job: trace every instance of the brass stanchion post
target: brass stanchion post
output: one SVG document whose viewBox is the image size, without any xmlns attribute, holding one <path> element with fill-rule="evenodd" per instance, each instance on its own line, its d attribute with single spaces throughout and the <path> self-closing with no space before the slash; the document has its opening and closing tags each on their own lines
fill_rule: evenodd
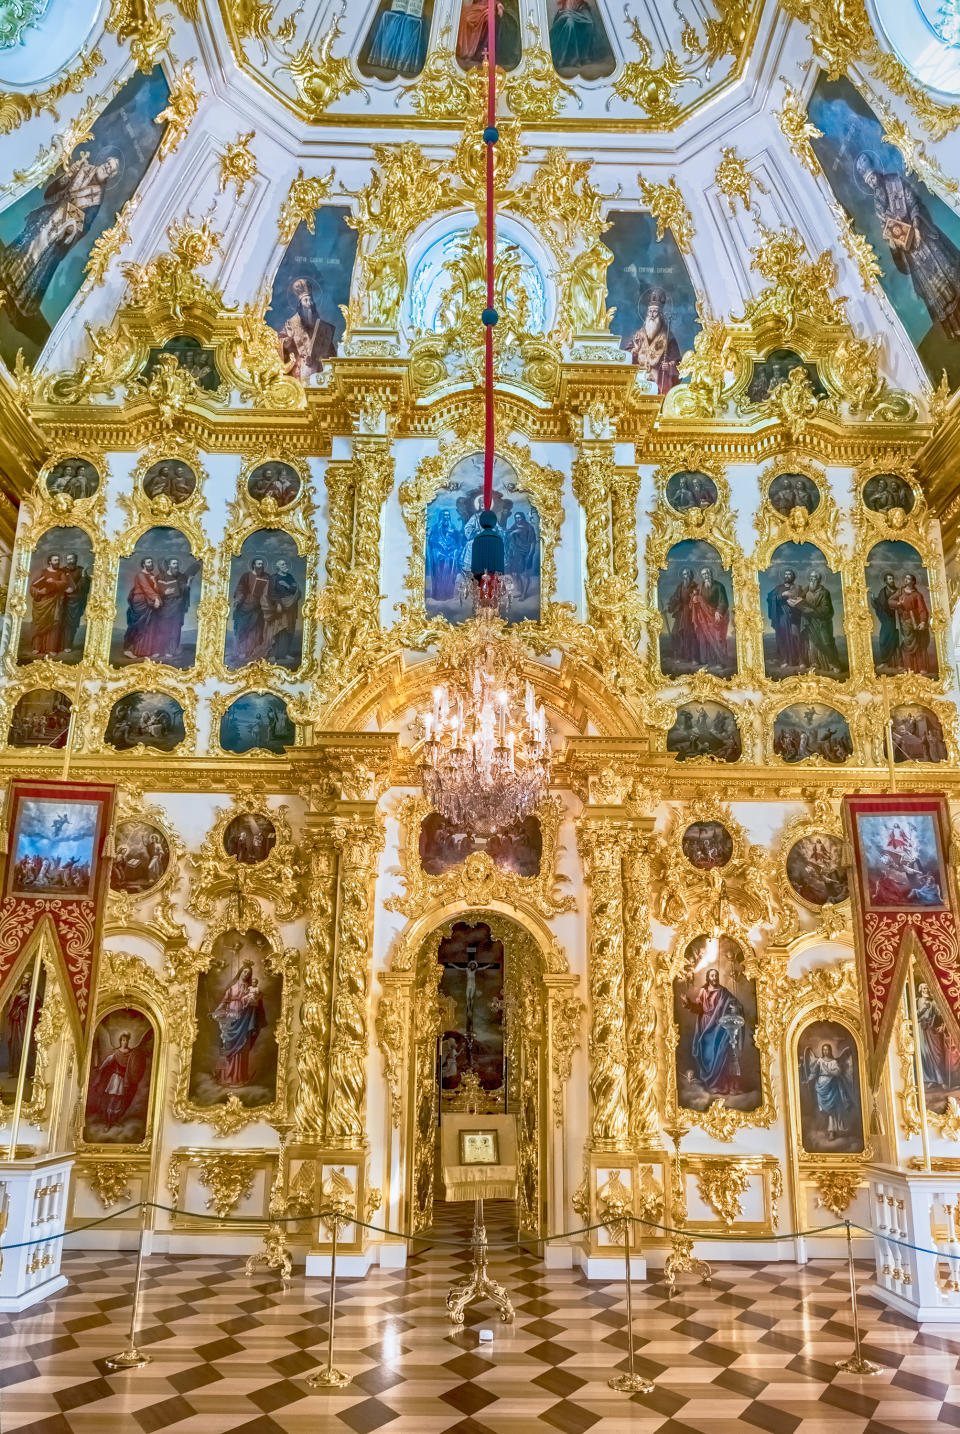
<svg viewBox="0 0 960 1434">
<path fill-rule="evenodd" d="M 139 1349 L 136 1340 L 144 1259 L 145 1234 L 147 1225 L 147 1206 L 141 1203 L 140 1212 L 140 1231 L 135 1280 L 131 1310 L 128 1347 L 119 1353 L 108 1358 L 104 1362 L 107 1370 L 118 1371 L 143 1367 L 152 1362 L 152 1357 Z"/>
<path fill-rule="evenodd" d="M 633 1330 L 630 1231 L 631 1216 L 627 1215 L 623 1220 L 623 1235 L 625 1266 L 627 1326 L 628 1358 L 628 1372 L 611 1377 L 608 1381 L 609 1388 L 623 1392 L 646 1394 L 656 1389 L 654 1383 L 636 1372 Z"/>
<path fill-rule="evenodd" d="M 845 1359 L 836 1361 L 836 1367 L 841 1370 L 860 1375 L 870 1375 L 882 1372 L 882 1367 L 865 1358 L 862 1353 L 856 1280 L 853 1253 L 851 1226 L 849 1220 L 845 1222 L 846 1228 L 847 1250 L 854 1333 L 854 1353 Z"/>
<path fill-rule="evenodd" d="M 328 1342 L 326 1367 L 317 1371 L 306 1379 L 306 1383 L 312 1388 L 341 1388 L 351 1383 L 351 1377 L 334 1367 L 334 1331 L 336 1288 L 336 1264 L 340 1221 L 342 1217 L 342 1208 L 335 1204 L 327 1215 L 321 1217 L 328 1226 L 332 1226 L 332 1240 L 328 1316 Z"/>
</svg>

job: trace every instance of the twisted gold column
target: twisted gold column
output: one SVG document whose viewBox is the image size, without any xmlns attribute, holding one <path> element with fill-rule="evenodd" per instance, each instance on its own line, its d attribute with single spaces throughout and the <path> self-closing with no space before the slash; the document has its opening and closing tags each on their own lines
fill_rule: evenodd
<svg viewBox="0 0 960 1434">
<path fill-rule="evenodd" d="M 611 566 L 610 499 L 614 475 L 612 444 L 607 442 L 584 442 L 573 467 L 572 477 L 574 493 L 585 513 L 587 588 L 587 602 L 591 620 L 599 622 L 607 605 L 607 594 L 613 574 Z"/>
<path fill-rule="evenodd" d="M 591 1009 L 590 1062 L 591 1131 L 590 1144 L 593 1151 L 626 1152 L 630 1147 L 624 953 L 624 907 L 621 863 L 625 824 L 619 819 L 590 814 L 589 809 L 580 819 L 578 834 L 581 856 L 590 893 L 588 979 Z"/>
<path fill-rule="evenodd" d="M 626 1036 L 628 1071 L 628 1118 L 631 1143 L 635 1149 L 660 1146 L 660 1133 L 657 1100 L 656 1015 L 647 894 L 649 887 L 648 831 L 642 831 L 636 823 L 624 851 L 623 869 L 624 889 Z M 652 829 L 652 817 L 643 821 L 644 828 Z"/>
</svg>

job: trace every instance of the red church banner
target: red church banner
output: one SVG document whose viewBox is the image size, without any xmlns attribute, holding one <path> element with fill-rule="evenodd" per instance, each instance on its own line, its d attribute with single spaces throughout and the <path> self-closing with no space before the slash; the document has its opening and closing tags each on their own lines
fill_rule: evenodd
<svg viewBox="0 0 960 1434">
<path fill-rule="evenodd" d="M 10 788 L 6 828 L 6 861 L 0 903 L 0 1004 L 11 981 L 19 978 L 45 929 L 49 945 L 60 964 L 80 1060 L 84 1054 L 92 1020 L 103 906 L 110 865 L 108 841 L 111 837 L 115 788 L 110 785 L 15 779 Z"/>
<path fill-rule="evenodd" d="M 852 891 L 859 976 L 871 1086 L 879 1085 L 897 1010 L 912 957 L 916 959 L 918 979 L 926 981 L 954 1040 L 960 1045 L 960 932 L 956 897 L 949 864 L 950 826 L 947 799 L 941 794 L 899 796 L 845 796 L 843 803 L 845 827 L 852 851 Z"/>
</svg>

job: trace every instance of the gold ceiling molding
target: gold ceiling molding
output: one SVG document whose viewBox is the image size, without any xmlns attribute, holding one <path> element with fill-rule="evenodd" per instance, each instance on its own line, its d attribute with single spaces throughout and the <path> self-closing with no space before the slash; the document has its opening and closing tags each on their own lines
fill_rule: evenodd
<svg viewBox="0 0 960 1434">
<path fill-rule="evenodd" d="M 72 68 L 46 89 L 26 93 L 20 91 L 0 92 L 0 134 L 10 134 L 28 120 L 46 111 L 50 113 L 55 121 L 59 121 L 58 103 L 68 95 L 81 93 L 87 82 L 106 61 L 99 47 L 89 52 L 82 50 Z M 58 146 L 55 164 L 64 156 Z"/>
<path fill-rule="evenodd" d="M 167 48 L 173 36 L 173 27 L 169 19 L 157 17 L 155 0 L 112 0 L 106 24 L 107 31 L 115 34 L 119 45 L 129 41 L 131 54 L 141 72 L 149 74 L 154 67 L 157 59 Z M 188 18 L 195 18 L 188 13 L 191 7 L 188 0 L 176 0 L 177 8 Z"/>
<path fill-rule="evenodd" d="M 811 141 L 822 137 L 823 133 L 809 120 L 803 97 L 796 88 L 787 84 L 784 89 L 782 106 L 777 115 L 780 128 L 792 153 L 810 173 L 816 176 L 821 172 Z"/>
<path fill-rule="evenodd" d="M 644 35 L 636 18 L 626 14 L 632 40 L 637 47 L 638 58 L 624 62 L 612 85 L 614 93 L 624 100 L 635 105 L 660 126 L 667 128 L 677 125 L 683 109 L 675 93 L 686 81 L 688 77 L 683 65 L 671 48 L 663 51 L 659 65 L 653 65 L 653 45 Z"/>
<path fill-rule="evenodd" d="M 308 41 L 288 60 L 287 68 L 295 84 L 302 108 L 309 119 L 315 119 L 324 114 L 336 101 L 353 92 L 361 91 L 365 88 L 357 76 L 351 56 L 335 57 L 332 52 L 336 41 L 342 37 L 341 21 L 347 4 L 345 0 L 314 52 Z"/>
<path fill-rule="evenodd" d="M 737 200 L 741 204 L 744 210 L 748 212 L 752 209 L 752 194 L 755 187 L 760 194 L 767 194 L 768 190 L 761 180 L 748 169 L 748 161 L 739 154 L 734 146 L 728 146 L 723 149 L 720 161 L 715 171 L 715 182 L 727 200 L 731 217 L 735 217 Z"/>
<path fill-rule="evenodd" d="M 289 244 L 302 221 L 310 234 L 315 234 L 315 214 L 330 194 L 336 171 L 332 168 L 327 176 L 312 176 L 308 178 L 301 167 L 289 190 L 278 215 L 278 236 L 282 244 Z"/>
<path fill-rule="evenodd" d="M 241 199 L 247 186 L 259 173 L 257 159 L 250 149 L 250 145 L 255 137 L 255 131 L 251 131 L 238 135 L 235 141 L 227 143 L 220 156 L 218 193 L 225 193 L 228 184 L 233 184 L 236 200 Z"/>
<path fill-rule="evenodd" d="M 637 180 L 642 201 L 650 210 L 656 220 L 658 241 L 662 240 L 666 231 L 670 231 L 681 253 L 688 254 L 692 252 L 692 241 L 696 229 L 674 175 L 664 184 L 649 182 L 640 173 Z"/>
<path fill-rule="evenodd" d="M 157 152 L 158 163 L 178 149 L 198 111 L 200 101 L 206 92 L 197 89 L 191 61 L 182 66 L 174 75 L 170 84 L 167 103 L 154 122 L 166 124 Z"/>
</svg>

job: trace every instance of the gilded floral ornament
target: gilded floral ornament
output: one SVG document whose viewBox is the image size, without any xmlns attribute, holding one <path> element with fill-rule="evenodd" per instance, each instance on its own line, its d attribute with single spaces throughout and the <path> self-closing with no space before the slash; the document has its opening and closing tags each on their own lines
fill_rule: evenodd
<svg viewBox="0 0 960 1434">
<path fill-rule="evenodd" d="M 793 154 L 811 174 L 816 175 L 821 171 L 811 141 L 824 135 L 808 118 L 801 95 L 793 86 L 785 85 L 783 103 L 777 116 L 780 127 Z"/>
<path fill-rule="evenodd" d="M 215 1212 L 220 1219 L 225 1219 L 243 1198 L 250 1194 L 256 1170 L 256 1160 L 248 1156 L 225 1152 L 210 1156 L 198 1162 L 198 1182 L 210 1192 L 205 1203 L 207 1209 Z"/>
<path fill-rule="evenodd" d="M 559 1128 L 564 1120 L 564 1093 L 563 1088 L 570 1077 L 574 1052 L 580 1044 L 586 1006 L 579 996 L 557 997 L 552 1004 L 552 1045 L 554 1082 L 553 1090 L 554 1121 Z"/>
<path fill-rule="evenodd" d="M 466 75 L 457 62 L 455 51 L 451 45 L 451 26 L 448 22 L 443 28 L 438 43 L 429 49 L 426 61 L 419 77 L 407 90 L 414 113 L 428 119 L 460 119 L 470 98 Z"/>
<path fill-rule="evenodd" d="M 173 35 L 173 27 L 169 20 L 157 17 L 155 0 L 111 0 L 111 6 L 106 25 L 107 32 L 115 33 L 119 44 L 129 41 L 131 53 L 141 72 L 147 74 L 152 71 L 159 56 L 166 49 Z"/>
<path fill-rule="evenodd" d="M 638 20 L 627 13 L 626 17 L 632 38 L 639 52 L 639 59 L 627 60 L 622 66 L 613 84 L 613 90 L 622 99 L 642 109 L 649 118 L 664 127 L 670 127 L 678 118 L 682 110 L 673 92 L 688 79 L 683 66 L 672 49 L 665 50 L 660 66 L 652 65 L 653 46 L 642 33 Z"/>
<path fill-rule="evenodd" d="M 356 202 L 349 221 L 362 238 L 374 236 L 404 239 L 425 219 L 456 205 L 458 199 L 444 164 L 427 158 L 417 143 L 408 141 L 398 145 L 377 144 L 371 147 L 375 164 L 368 184 L 351 196 Z"/>
<path fill-rule="evenodd" d="M 246 918 L 238 907 L 255 904 L 258 898 L 267 899 L 273 904 L 278 920 L 289 921 L 298 913 L 300 905 L 300 884 L 302 873 L 285 806 L 269 807 L 261 794 L 248 791 L 237 794 L 230 806 L 221 809 L 199 852 L 192 858 L 195 874 L 192 882 L 188 904 L 190 912 L 202 919 L 211 917 L 218 901 L 231 898 L 238 922 Z M 248 818 L 247 827 L 273 831 L 272 842 L 257 861 L 243 861 L 227 852 L 224 841 L 229 827 Z"/>
<path fill-rule="evenodd" d="M 764 184 L 747 167 L 748 162 L 738 153 L 735 147 L 729 146 L 722 151 L 721 160 L 716 169 L 714 177 L 718 187 L 727 199 L 731 216 L 736 214 L 736 201 L 740 202 L 745 211 L 749 211 L 752 203 L 752 191 L 754 187 L 763 195 L 768 192 Z"/>
<path fill-rule="evenodd" d="M 703 69 L 705 79 L 709 80 L 712 72 L 718 61 L 727 56 L 739 57 L 743 51 L 747 36 L 749 17 L 749 7 L 744 0 L 713 0 L 713 6 L 719 13 L 714 16 L 706 15 L 703 19 L 705 34 L 702 39 L 696 28 L 688 22 L 683 27 L 681 42 L 687 55 Z"/>
<path fill-rule="evenodd" d="M 503 91 L 511 113 L 519 120 L 543 120 L 553 118 L 564 108 L 568 98 L 578 99 L 577 90 L 559 76 L 550 53 L 536 42 L 524 47 L 522 62 L 518 69 L 507 74 L 503 82 Z"/>
<path fill-rule="evenodd" d="M 683 198 L 675 176 L 671 176 L 667 184 L 657 184 L 646 180 L 638 174 L 639 194 L 657 221 L 657 239 L 662 240 L 667 229 L 671 232 L 681 253 L 687 254 L 691 252 L 692 240 L 696 231 L 693 220 Z"/>
<path fill-rule="evenodd" d="M 257 408 L 294 409 L 305 407 L 306 397 L 302 383 L 288 373 L 281 358 L 274 331 L 264 321 L 270 297 L 262 295 L 256 302 L 241 309 L 236 319 L 236 335 L 231 350 L 231 375 L 240 398 Z"/>
<path fill-rule="evenodd" d="M 174 75 L 170 85 L 167 105 L 155 118 L 156 124 L 166 124 L 157 152 L 157 157 L 160 162 L 177 150 L 197 113 L 200 101 L 205 92 L 198 90 L 193 72 L 192 62 L 188 62 Z"/>
<path fill-rule="evenodd" d="M 318 49 L 314 52 L 309 43 L 304 44 L 289 60 L 287 67 L 309 116 L 315 118 L 325 114 L 331 105 L 346 95 L 356 91 L 363 92 L 364 88 L 357 77 L 350 57 L 333 57 L 333 45 L 342 35 L 342 20 L 345 8 L 345 0 L 320 42 Z"/>
<path fill-rule="evenodd" d="M 44 90 L 29 92 L 0 92 L 0 134 L 10 134 L 28 120 L 46 111 L 56 120 L 60 119 L 56 105 L 68 94 L 82 92 L 88 80 L 105 62 L 103 53 L 98 47 L 90 52 L 82 50 L 74 66 L 58 80 Z"/>
<path fill-rule="evenodd" d="M 574 245 L 595 243 L 611 225 L 603 214 L 604 197 L 591 181 L 592 160 L 572 159 L 566 147 L 554 146 L 548 150 L 543 163 L 538 166 L 530 180 L 520 184 L 510 193 L 508 209 L 529 219 L 540 230 L 551 237 L 560 254 L 567 256 Z"/>
<path fill-rule="evenodd" d="M 874 97 L 873 106 L 883 126 L 885 141 L 901 153 L 906 172 L 916 176 L 931 189 L 955 197 L 960 191 L 960 181 L 946 174 L 937 160 L 926 152 L 925 142 L 915 140 L 908 127 L 883 100 Z"/>
<path fill-rule="evenodd" d="M 815 1169 L 810 1175 L 817 1191 L 819 1207 L 827 1210 L 838 1219 L 842 1219 L 852 1203 L 862 1182 L 862 1176 L 858 1170 L 823 1169 Z"/>
<path fill-rule="evenodd" d="M 845 209 L 839 203 L 833 202 L 831 208 L 836 219 L 840 239 L 847 253 L 856 266 L 865 291 L 877 293 L 880 289 L 879 282 L 882 272 L 876 252 L 866 237 L 856 230 Z"/>
<path fill-rule="evenodd" d="M 814 52 L 826 67 L 830 80 L 836 80 L 847 71 L 848 67 L 864 57 L 875 44 L 872 28 L 861 0 L 781 0 L 782 7 L 792 18 L 804 21 L 808 25 Z"/>
<path fill-rule="evenodd" d="M 127 1165 L 114 1161 L 97 1161 L 89 1164 L 84 1163 L 82 1167 L 83 1176 L 104 1209 L 110 1209 L 132 1198 L 130 1182 L 130 1170 Z"/>
<path fill-rule="evenodd" d="M 130 221 L 140 204 L 142 196 L 136 191 L 125 203 L 113 224 L 101 232 L 94 241 L 84 269 L 83 293 L 103 284 L 111 261 L 130 240 L 129 227 Z"/>
<path fill-rule="evenodd" d="M 260 45 L 264 61 L 268 58 L 268 43 L 286 45 L 294 38 L 299 10 L 295 12 L 271 28 L 277 3 L 267 3 L 263 0 L 231 0 L 231 18 L 236 36 L 239 40 L 256 39 Z"/>
<path fill-rule="evenodd" d="M 145 263 L 126 264 L 122 271 L 128 285 L 127 296 L 130 306 L 143 308 L 156 307 L 166 310 L 178 322 L 182 322 L 185 310 L 194 305 L 211 305 L 219 309 L 224 309 L 222 295 L 196 271 L 208 265 L 220 247 L 222 235 L 213 229 L 211 216 L 207 215 L 197 224 L 189 213 L 184 220 L 171 222 L 167 229 L 169 250 Z"/>
<path fill-rule="evenodd" d="M 335 177 L 335 170 L 331 169 L 328 175 L 306 177 L 301 166 L 281 207 L 278 223 L 278 232 L 281 243 L 290 243 L 299 224 L 303 222 L 310 234 L 315 234 L 315 214 L 330 194 Z"/>
<path fill-rule="evenodd" d="M 43 379 L 35 388 L 34 399 L 47 400 L 55 404 L 73 405 L 84 402 L 94 394 L 110 395 L 121 384 L 131 377 L 136 366 L 136 347 L 124 326 L 121 324 L 114 328 L 92 328 L 86 324 L 89 353 L 81 358 L 73 370 Z"/>
<path fill-rule="evenodd" d="M 749 1169 L 735 1160 L 703 1161 L 697 1173 L 697 1182 L 699 1194 L 706 1204 L 710 1206 L 729 1230 L 743 1212 L 742 1198 L 749 1186 L 751 1177 Z"/>
<path fill-rule="evenodd" d="M 250 149 L 250 145 L 255 136 L 255 130 L 238 136 L 235 141 L 227 144 L 220 158 L 218 192 L 224 193 L 229 183 L 233 185 L 237 199 L 241 199 L 247 186 L 259 174 L 256 157 Z"/>
<path fill-rule="evenodd" d="M 769 287 L 745 305 L 745 317 L 753 322 L 772 313 L 785 321 L 784 335 L 794 333 L 802 314 L 819 323 L 834 325 L 844 322 L 845 300 L 833 298 L 830 291 L 837 281 L 836 265 L 829 251 L 824 251 L 814 260 L 810 260 L 803 240 L 797 231 L 792 229 L 772 230 L 760 225 L 761 243 L 750 250 L 753 257 L 751 267 L 767 280 Z"/>
<path fill-rule="evenodd" d="M 51 143 L 41 149 L 32 164 L 23 169 L 14 169 L 8 182 L 0 186 L 0 194 L 20 192 L 36 187 L 59 167 L 67 164 L 78 145 L 89 139 L 102 108 L 103 98 L 95 94 L 84 105 L 76 117 L 65 126 L 60 134 L 56 135 Z"/>
</svg>

